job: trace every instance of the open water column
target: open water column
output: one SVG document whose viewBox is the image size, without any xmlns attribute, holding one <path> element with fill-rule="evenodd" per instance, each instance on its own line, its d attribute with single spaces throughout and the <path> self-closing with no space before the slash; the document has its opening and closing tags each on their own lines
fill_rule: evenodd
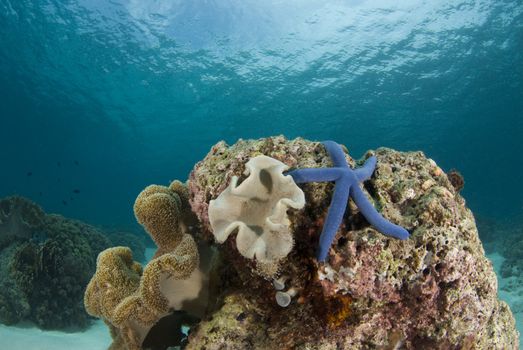
<svg viewBox="0 0 523 350">
<path fill-rule="evenodd" d="M 520 0 L 390 1 L 118 0 L 0 0 L 0 349 L 258 349 L 277 348 L 300 349 L 519 349 L 523 320 L 523 137 L 523 4 Z"/>
</svg>

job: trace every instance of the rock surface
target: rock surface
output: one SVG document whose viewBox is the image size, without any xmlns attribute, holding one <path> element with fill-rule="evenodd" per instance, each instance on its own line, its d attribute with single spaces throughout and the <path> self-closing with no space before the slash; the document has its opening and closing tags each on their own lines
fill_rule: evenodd
<svg viewBox="0 0 523 350">
<path fill-rule="evenodd" d="M 219 248 L 225 261 L 222 276 L 221 303 L 190 333 L 188 349 L 223 349 L 268 348 L 291 349 L 518 349 L 518 335 L 513 317 L 507 305 L 498 299 L 496 276 L 479 239 L 473 215 L 442 169 L 420 152 L 399 152 L 381 147 L 372 153 L 379 159 L 376 170 L 371 179 L 364 184 L 364 190 L 385 218 L 408 229 L 411 233 L 410 239 L 401 241 L 382 235 L 370 226 L 351 203 L 325 264 L 318 264 L 314 254 L 333 189 L 332 183 L 311 183 L 301 186 L 307 198 L 304 210 L 288 210 L 295 241 L 294 249 L 281 264 L 279 274 L 292 298 L 290 306 L 283 308 L 276 304 L 273 282 L 255 274 L 255 263 L 237 253 L 234 234 Z M 212 240 L 207 212 L 210 199 L 215 199 L 228 185 L 233 175 L 242 178 L 246 162 L 252 157 L 263 154 L 281 161 L 292 169 L 333 166 L 321 143 L 297 139 L 289 141 L 281 136 L 257 140 L 241 140 L 231 147 L 222 142 L 215 145 L 204 159 L 195 166 L 189 180 L 190 202 L 201 223 L 203 237 Z M 347 155 L 351 167 L 359 163 Z"/>
</svg>

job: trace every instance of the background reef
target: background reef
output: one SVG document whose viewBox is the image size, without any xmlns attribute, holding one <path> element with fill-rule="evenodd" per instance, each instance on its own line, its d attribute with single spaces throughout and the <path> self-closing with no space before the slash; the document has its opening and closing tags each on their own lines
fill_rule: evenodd
<svg viewBox="0 0 523 350">
<path fill-rule="evenodd" d="M 99 252 L 114 245 L 124 244 L 132 247 L 138 257 L 143 257 L 145 246 L 140 237 L 124 232 L 106 235 L 101 230 L 77 220 L 68 219 L 56 214 L 47 214 L 36 204 L 25 198 L 12 196 L 0 200 L 0 322 L 10 325 L 29 320 L 44 329 L 62 329 L 83 328 L 87 326 L 90 318 L 85 311 L 83 304 L 83 294 L 88 281 L 95 270 L 96 258 Z"/>
</svg>

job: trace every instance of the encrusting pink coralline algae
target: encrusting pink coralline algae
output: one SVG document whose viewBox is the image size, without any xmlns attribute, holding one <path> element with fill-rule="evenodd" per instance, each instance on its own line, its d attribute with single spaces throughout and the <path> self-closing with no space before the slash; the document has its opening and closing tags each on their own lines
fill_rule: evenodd
<svg viewBox="0 0 523 350">
<path fill-rule="evenodd" d="M 369 152 L 378 159 L 375 172 L 362 188 L 369 199 L 385 218 L 408 229 L 412 236 L 405 241 L 385 236 L 369 225 L 356 206 L 351 202 L 324 263 L 319 263 L 315 256 L 319 237 L 332 194 L 333 183 L 308 183 L 300 186 L 305 193 L 306 203 L 304 209 L 288 209 L 295 246 L 273 275 L 260 274 L 256 261 L 246 258 L 237 252 L 234 234 L 218 247 L 225 263 L 221 271 L 222 285 L 219 303 L 190 333 L 187 349 L 269 349 L 518 349 L 518 337 L 513 316 L 506 303 L 498 299 L 496 276 L 479 239 L 473 215 L 444 172 L 421 152 L 402 152 L 382 148 Z M 328 167 L 333 165 L 322 144 L 301 139 L 288 140 L 281 136 L 255 140 L 240 140 L 230 147 L 222 141 L 215 145 L 206 157 L 194 167 L 189 180 L 190 202 L 201 223 L 202 237 L 214 241 L 208 215 L 209 202 L 217 197 L 229 184 L 233 176 L 245 179 L 245 164 L 251 158 L 262 154 L 283 162 L 291 169 Z M 346 154 L 346 158 L 351 167 L 362 165 Z M 281 306 L 281 300 L 290 301 Z"/>
</svg>

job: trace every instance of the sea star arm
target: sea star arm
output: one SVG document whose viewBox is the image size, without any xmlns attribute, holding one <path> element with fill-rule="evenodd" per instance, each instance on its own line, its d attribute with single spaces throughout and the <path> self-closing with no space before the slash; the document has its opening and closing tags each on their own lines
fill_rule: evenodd
<svg viewBox="0 0 523 350">
<path fill-rule="evenodd" d="M 335 181 L 335 189 L 320 238 L 319 246 L 317 254 L 317 259 L 321 262 L 325 261 L 330 247 L 343 218 L 346 208 L 349 196 L 353 199 L 360 211 L 371 225 L 384 234 L 401 239 L 407 239 L 410 233 L 405 229 L 388 221 L 378 212 L 367 198 L 359 186 L 359 183 L 371 177 L 375 169 L 377 161 L 376 157 L 369 157 L 362 167 L 354 170 L 348 164 L 343 151 L 340 145 L 333 141 L 324 141 L 323 143 L 334 165 L 332 168 L 322 168 L 296 169 L 285 174 L 291 175 L 295 183 Z"/>
<path fill-rule="evenodd" d="M 359 186 L 357 185 L 351 187 L 350 195 L 361 212 L 368 222 L 373 226 L 379 231 L 384 234 L 390 236 L 400 239 L 407 239 L 409 236 L 409 232 L 402 227 L 394 224 L 386 220 L 374 207 L 369 201 Z"/>
<path fill-rule="evenodd" d="M 296 183 L 319 182 L 327 182 L 336 181 L 340 176 L 341 172 L 339 168 L 308 168 L 304 169 L 298 169 L 287 172 L 286 175 L 290 175 Z"/>
<path fill-rule="evenodd" d="M 334 165 L 334 167 L 344 167 L 344 168 L 348 167 L 344 152 L 343 151 L 340 145 L 333 141 L 327 140 L 329 141 L 323 141 L 322 143 L 325 147 Z"/>
<path fill-rule="evenodd" d="M 362 182 L 369 179 L 372 175 L 375 169 L 377 162 L 377 157 L 373 156 L 367 159 L 362 167 L 358 168 L 353 171 L 356 177 L 359 182 Z"/>
<path fill-rule="evenodd" d="M 317 253 L 317 260 L 322 263 L 326 258 L 337 231 L 342 221 L 346 208 L 350 191 L 350 184 L 347 178 L 344 177 L 337 181 L 331 202 L 319 240 L 319 245 Z"/>
</svg>

